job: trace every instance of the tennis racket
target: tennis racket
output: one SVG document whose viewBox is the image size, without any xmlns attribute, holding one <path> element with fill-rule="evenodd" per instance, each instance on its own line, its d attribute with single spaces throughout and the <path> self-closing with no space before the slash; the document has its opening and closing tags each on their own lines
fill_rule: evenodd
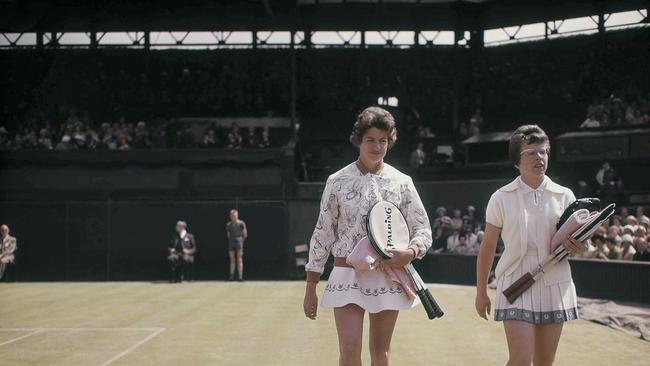
<svg viewBox="0 0 650 366">
<path fill-rule="evenodd" d="M 502 292 L 511 305 L 524 292 L 529 288 L 549 269 L 569 256 L 570 254 L 561 243 L 552 243 L 558 245 L 554 251 L 540 264 L 533 270 L 525 274 L 507 288 Z M 569 236 L 577 241 L 582 242 L 586 240 L 593 234 L 603 221 L 607 220 L 614 212 L 615 208 L 615 204 L 610 204 L 604 209 L 596 214 L 592 215 L 574 232 Z"/>
<path fill-rule="evenodd" d="M 406 250 L 410 242 L 409 228 L 403 215 L 397 206 L 390 202 L 384 201 L 380 201 L 371 207 L 365 222 L 369 240 L 371 245 L 378 254 L 384 259 L 390 259 L 391 256 L 387 250 L 390 249 Z M 423 281 L 413 266 L 409 263 L 404 269 L 409 277 L 418 296 L 426 312 L 429 319 L 433 319 L 444 316 L 443 312 L 433 297 Z"/>
</svg>

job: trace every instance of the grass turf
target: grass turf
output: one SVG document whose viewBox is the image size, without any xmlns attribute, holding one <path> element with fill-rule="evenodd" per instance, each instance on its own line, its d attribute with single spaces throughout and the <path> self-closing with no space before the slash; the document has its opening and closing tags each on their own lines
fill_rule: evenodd
<svg viewBox="0 0 650 366">
<path fill-rule="evenodd" d="M 336 333 L 331 309 L 319 309 L 318 321 L 310 321 L 303 316 L 302 301 L 304 286 L 302 282 L 247 282 L 243 283 L 201 282 L 178 284 L 131 283 L 34 283 L 0 284 L 0 365 L 214 365 L 336 365 L 338 358 Z M 474 287 L 430 285 L 432 292 L 447 314 L 441 319 L 429 321 L 421 307 L 402 312 L 393 337 L 392 365 L 504 365 L 507 359 L 505 337 L 500 323 L 479 319 L 474 312 Z M 556 365 L 645 365 L 650 356 L 649 343 L 600 325 L 579 320 L 566 324 L 556 359 Z M 364 333 L 364 364 L 369 365 L 366 322 Z"/>
</svg>

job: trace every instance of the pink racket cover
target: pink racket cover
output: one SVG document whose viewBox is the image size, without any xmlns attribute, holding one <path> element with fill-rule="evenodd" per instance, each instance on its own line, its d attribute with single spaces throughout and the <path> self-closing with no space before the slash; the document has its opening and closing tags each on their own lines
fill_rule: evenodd
<svg viewBox="0 0 650 366">
<path fill-rule="evenodd" d="M 380 257 L 370 243 L 369 239 L 367 237 L 363 237 L 358 243 L 346 259 L 346 262 L 356 270 L 362 273 L 376 269 L 376 262 Z M 396 269 L 388 267 L 384 267 L 384 272 L 391 281 L 401 286 L 408 299 L 414 298 L 416 294 L 411 281 L 406 272 L 405 269 Z"/>
<path fill-rule="evenodd" d="M 551 253 L 568 238 L 575 232 L 579 229 L 586 223 L 595 216 L 599 215 L 599 211 L 595 211 L 591 213 L 586 209 L 581 209 L 574 212 L 557 231 L 554 235 L 551 242 Z"/>
</svg>

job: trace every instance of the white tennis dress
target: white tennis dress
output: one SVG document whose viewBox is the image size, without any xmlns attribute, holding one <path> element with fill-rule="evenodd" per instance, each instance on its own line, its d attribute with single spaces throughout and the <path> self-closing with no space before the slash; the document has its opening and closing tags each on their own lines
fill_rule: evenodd
<svg viewBox="0 0 650 366">
<path fill-rule="evenodd" d="M 399 207 L 406 219 L 410 233 L 410 245 L 418 245 L 421 259 L 432 244 L 431 231 L 428 217 L 411 178 L 386 163 L 378 174 L 368 173 L 364 175 L 354 162 L 330 176 L 327 181 L 322 197 L 319 217 L 310 242 L 309 262 L 306 266 L 307 271 L 322 273 L 330 253 L 336 257 L 347 257 L 360 239 L 367 235 L 364 223 L 366 216 L 373 204 L 382 200 L 391 202 Z M 376 270 L 360 274 L 352 268 L 334 267 L 329 277 L 322 299 L 321 306 L 328 308 L 340 307 L 353 303 L 372 313 L 388 310 L 401 310 L 411 308 L 419 303 L 418 297 L 409 299 L 383 272 Z"/>
<path fill-rule="evenodd" d="M 494 316 L 496 321 L 511 320 L 519 320 L 534 324 L 560 323 L 578 318 L 576 290 L 570 274 L 563 280 L 547 284 L 543 277 L 539 279 L 511 305 L 501 291 L 507 288 L 524 274 L 533 270 L 542 262 L 550 251 L 548 247 L 550 239 L 555 231 L 554 226 L 557 222 L 562 211 L 557 212 L 551 209 L 552 201 L 557 200 L 557 196 L 553 196 L 545 189 L 550 180 L 546 176 L 540 187 L 534 189 L 524 183 L 520 177 L 514 181 L 523 196 L 524 209 L 528 218 L 526 226 L 527 236 L 526 251 L 523 258 L 512 271 L 497 276 L 497 290 L 495 311 Z M 489 202 L 486 214 L 486 221 L 494 226 L 502 228 L 506 225 L 517 224 L 504 219 L 504 212 L 497 208 L 496 202 Z M 569 190 L 565 201 L 571 203 L 576 199 Z M 551 221 L 553 225 L 553 232 L 549 232 L 548 228 Z M 519 245 L 519 243 L 506 243 L 506 251 L 509 245 Z"/>
</svg>

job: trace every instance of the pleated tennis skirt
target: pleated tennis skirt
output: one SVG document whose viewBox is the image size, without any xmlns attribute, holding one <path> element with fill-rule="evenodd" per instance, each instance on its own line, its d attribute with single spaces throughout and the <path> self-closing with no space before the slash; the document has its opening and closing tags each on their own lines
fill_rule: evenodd
<svg viewBox="0 0 650 366">
<path fill-rule="evenodd" d="M 501 292 L 526 273 L 531 271 L 537 267 L 541 260 L 536 251 L 529 251 L 519 265 L 510 275 L 505 275 L 497 279 L 497 292 L 494 316 L 495 321 L 518 320 L 537 325 L 559 323 L 577 319 L 578 315 L 576 290 L 573 281 L 569 281 L 551 285 L 546 285 L 542 276 L 511 305 Z"/>
<path fill-rule="evenodd" d="M 357 271 L 352 268 L 342 267 L 334 267 L 330 275 L 322 297 L 321 306 L 325 308 L 333 308 L 342 307 L 349 304 L 356 304 L 370 313 L 377 313 L 386 310 L 406 310 L 418 305 L 420 303 L 417 297 L 409 299 L 400 287 L 390 280 L 384 272 L 377 270 L 362 273 Z"/>
</svg>

